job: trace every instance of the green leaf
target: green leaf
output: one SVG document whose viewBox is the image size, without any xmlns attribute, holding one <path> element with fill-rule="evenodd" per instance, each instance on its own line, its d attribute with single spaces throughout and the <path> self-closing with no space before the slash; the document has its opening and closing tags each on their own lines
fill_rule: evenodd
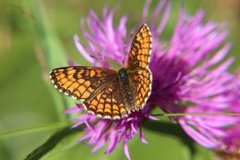
<svg viewBox="0 0 240 160">
<path fill-rule="evenodd" d="M 82 126 L 80 126 L 76 128 L 71 129 L 71 127 L 67 126 L 54 134 L 44 143 L 31 152 L 25 159 L 26 160 L 32 160 L 39 159 L 51 151 L 60 141 L 69 136 L 78 132 L 82 129 Z"/>
</svg>

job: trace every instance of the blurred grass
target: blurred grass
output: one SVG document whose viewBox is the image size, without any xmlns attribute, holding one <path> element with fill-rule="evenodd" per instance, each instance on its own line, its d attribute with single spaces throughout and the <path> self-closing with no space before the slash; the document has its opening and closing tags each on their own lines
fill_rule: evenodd
<svg viewBox="0 0 240 160">
<path fill-rule="evenodd" d="M 71 37 L 76 33 L 81 36 L 79 30 L 80 18 L 85 18 L 91 8 L 95 10 L 100 16 L 103 6 L 115 7 L 119 4 L 119 9 L 116 14 L 116 19 L 124 13 L 129 15 L 128 28 L 138 23 L 143 5 L 143 1 L 132 1 L 130 2 L 126 0 L 110 1 L 95 0 L 93 4 L 86 0 L 82 0 L 67 2 L 62 0 L 42 1 L 0 1 L 0 89 L 0 132 L 7 132 L 21 129 L 53 124 L 54 123 L 67 123 L 66 118 L 62 112 L 69 101 L 74 102 L 70 99 L 64 100 L 62 95 L 58 94 L 49 83 L 46 74 L 51 68 L 66 65 L 65 57 L 71 57 L 75 62 L 85 64 L 87 63 L 78 55 Z M 141 144 L 136 138 L 130 144 L 129 149 L 133 159 L 148 158 L 152 159 L 159 157 L 166 160 L 171 159 L 189 159 L 189 151 L 188 147 L 183 147 L 182 143 L 174 136 L 155 132 L 147 129 L 145 135 L 150 144 L 146 145 Z M 184 0 L 185 7 L 189 13 L 195 13 L 197 9 L 202 8 L 207 10 L 206 19 L 214 19 L 220 22 L 226 19 L 229 21 L 229 25 L 230 35 L 229 40 L 235 42 L 230 54 L 238 57 L 240 40 L 239 31 L 240 21 L 239 4 L 239 0 L 226 0 L 220 1 L 214 0 L 210 2 L 206 0 L 202 1 L 196 1 Z M 51 129 L 45 131 L 28 133 L 0 140 L 0 159 L 21 159 L 35 148 L 46 140 L 55 130 Z M 59 149 L 51 152 L 46 159 L 124 159 L 121 146 L 111 155 L 103 155 L 103 149 L 94 154 L 90 154 L 91 147 L 87 146 L 83 143 L 79 144 L 69 139 L 76 139 L 77 135 L 67 139 L 59 145 Z M 198 146 L 198 153 L 195 159 L 208 159 L 212 156 L 210 152 Z M 163 36 L 169 37 L 172 33 L 173 26 L 175 18 L 171 17 L 170 22 L 167 27 Z M 174 1 L 171 15 L 178 15 L 179 1 Z M 48 20 L 44 19 L 39 19 L 42 17 L 36 12 L 42 10 L 41 6 L 38 2 L 42 3 L 45 8 L 45 15 Z M 51 56 L 51 62 L 43 62 L 47 56 Z M 238 58 L 232 69 L 234 70 L 240 62 Z M 56 104 L 54 97 L 64 101 Z M 44 66 L 49 63 L 51 66 Z M 64 145 L 66 149 L 60 147 Z M 175 150 L 175 154 L 171 153 Z M 44 50 L 47 48 L 51 50 Z"/>
</svg>

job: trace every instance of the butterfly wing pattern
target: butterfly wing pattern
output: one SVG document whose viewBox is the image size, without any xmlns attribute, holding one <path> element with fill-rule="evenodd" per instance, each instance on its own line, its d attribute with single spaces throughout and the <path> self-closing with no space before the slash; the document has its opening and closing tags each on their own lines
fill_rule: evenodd
<svg viewBox="0 0 240 160">
<path fill-rule="evenodd" d="M 132 42 L 129 54 L 128 61 L 128 67 L 135 69 L 140 68 L 144 69 L 148 69 L 148 65 L 150 61 L 150 58 L 152 46 L 152 38 L 151 33 L 149 28 L 145 23 L 139 30 L 135 36 Z"/>
<path fill-rule="evenodd" d="M 152 74 L 148 67 L 151 51 L 151 45 L 152 41 L 150 32 L 148 26 L 144 24 L 139 30 L 133 40 L 129 55 L 128 64 L 126 68 L 123 68 L 118 71 L 98 67 L 72 66 L 64 67 L 53 69 L 50 74 L 50 78 L 57 89 L 61 92 L 78 100 L 88 112 L 103 118 L 110 119 L 120 119 L 128 116 L 133 111 L 139 110 L 143 107 L 151 93 Z"/>
<path fill-rule="evenodd" d="M 61 92 L 78 100 L 82 103 L 84 107 L 87 111 L 100 117 L 112 119 L 119 119 L 123 117 L 127 116 L 127 110 L 124 104 L 124 102 L 119 89 L 120 85 L 117 80 L 117 72 L 113 70 L 95 67 L 74 66 L 72 67 L 63 67 L 54 69 L 50 74 L 52 81 L 57 89 Z"/>
<path fill-rule="evenodd" d="M 114 70 L 98 68 L 99 67 L 72 66 L 74 67 L 64 67 L 53 69 L 51 73 L 50 74 L 52 81 L 55 85 L 55 87 L 59 89 L 59 91 L 65 93 L 65 94 L 70 96 L 81 101 L 83 101 L 88 98 L 95 92 L 100 89 L 101 86 L 105 86 L 103 85 L 109 81 L 107 80 L 116 74 Z"/>
<path fill-rule="evenodd" d="M 121 90 L 119 90 L 120 86 L 120 84 L 115 80 L 117 79 L 113 80 L 103 89 L 95 96 L 92 98 L 93 99 L 87 100 L 83 103 L 84 105 L 90 113 L 94 114 L 100 117 L 111 119 L 119 119 L 127 116 L 127 109 L 125 105 L 124 100 L 122 96 Z"/>
<path fill-rule="evenodd" d="M 130 51 L 128 61 L 129 74 L 129 78 L 131 81 L 132 87 L 131 87 L 135 97 L 135 105 L 133 106 L 133 110 L 138 110 L 142 108 L 145 104 L 149 97 L 151 93 L 152 81 L 152 74 L 149 68 L 150 57 L 152 49 L 152 39 L 150 31 L 148 26 L 147 25 L 143 25 L 139 30 L 133 40 Z"/>
</svg>

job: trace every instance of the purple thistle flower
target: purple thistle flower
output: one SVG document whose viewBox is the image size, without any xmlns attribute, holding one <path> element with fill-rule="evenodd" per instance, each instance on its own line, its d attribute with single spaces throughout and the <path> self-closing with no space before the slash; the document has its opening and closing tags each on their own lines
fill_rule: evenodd
<svg viewBox="0 0 240 160">
<path fill-rule="evenodd" d="M 163 30 L 167 22 L 170 11 L 170 3 L 164 0 L 159 2 L 155 9 L 151 18 L 149 18 L 148 11 L 151 1 L 147 1 L 143 10 L 142 19 L 142 23 L 150 24 L 153 40 L 152 52 L 150 66 L 153 76 L 152 92 L 148 102 L 141 111 L 133 113 L 126 118 L 119 120 L 100 119 L 93 115 L 85 112 L 76 118 L 77 122 L 73 127 L 85 124 L 85 133 L 78 141 L 88 140 L 87 145 L 95 145 L 91 152 L 94 152 L 101 148 L 107 142 L 109 142 L 105 153 L 110 153 L 117 147 L 119 143 L 123 143 L 124 152 L 127 158 L 130 159 L 127 143 L 130 140 L 138 133 L 143 144 L 147 142 L 142 131 L 141 126 L 146 118 L 154 120 L 157 119 L 149 114 L 152 108 L 157 105 L 163 110 L 170 113 L 223 113 L 228 111 L 229 105 L 233 99 L 230 93 L 236 86 L 236 77 L 227 71 L 234 58 L 224 59 L 232 45 L 224 42 L 227 36 L 224 23 L 219 25 L 212 21 L 203 24 L 204 11 L 200 11 L 195 15 L 191 16 L 186 14 L 183 8 L 180 11 L 180 15 L 171 39 L 167 40 L 160 39 Z M 103 9 L 103 17 L 101 20 L 92 10 L 86 19 L 86 23 L 89 31 L 84 28 L 80 28 L 88 44 L 86 45 L 80 42 L 79 38 L 75 34 L 74 39 L 77 48 L 84 58 L 95 66 L 110 68 L 109 61 L 113 61 L 122 66 L 126 63 L 130 46 L 130 42 L 126 28 L 127 16 L 122 16 L 117 27 L 113 27 L 113 18 L 114 12 Z M 225 137 L 226 131 L 222 129 L 236 123 L 236 118 L 228 116 L 185 116 L 172 119 L 178 121 L 187 134 L 200 144 L 209 148 L 215 148 L 220 147 L 222 143 L 219 139 Z M 65 111 L 69 114 L 81 112 L 83 108 L 80 104 Z M 181 103 L 188 103 L 187 107 Z M 131 30 L 136 31 L 137 27 Z M 156 23 L 161 19 L 159 24 Z"/>
<path fill-rule="evenodd" d="M 87 32 L 84 28 L 81 29 L 88 43 L 87 46 L 80 42 L 79 38 L 76 36 L 74 36 L 74 40 L 78 50 L 87 60 L 95 66 L 99 66 L 107 68 L 111 67 L 108 61 L 113 61 L 120 65 L 120 66 L 124 66 L 128 57 L 128 53 L 131 44 L 127 37 L 126 24 L 127 16 L 123 16 L 120 20 L 119 25 L 116 27 L 113 26 L 113 12 L 106 9 L 103 10 L 103 18 L 101 21 L 97 16 L 92 10 L 86 20 L 90 32 Z M 76 127 L 82 124 L 86 125 L 85 132 L 86 132 L 79 140 L 79 142 L 88 139 L 87 145 L 95 145 L 91 152 L 94 152 L 101 148 L 107 142 L 109 142 L 105 153 L 110 153 L 117 147 L 119 143 L 123 143 L 124 152 L 127 158 L 130 159 L 130 155 L 128 149 L 127 142 L 131 139 L 137 134 L 139 134 L 140 140 L 144 143 L 148 143 L 145 139 L 141 127 L 142 124 L 146 118 L 154 120 L 157 119 L 149 114 L 151 109 L 154 106 L 149 103 L 144 106 L 144 108 L 139 112 L 135 112 L 126 118 L 118 120 L 100 119 L 93 115 L 88 113 L 84 113 L 77 117 L 77 123 L 72 127 Z M 83 108 L 80 104 L 74 107 L 65 111 L 65 113 L 71 114 L 72 113 L 81 112 Z"/>
<path fill-rule="evenodd" d="M 232 159 L 239 159 L 240 157 L 240 117 L 238 116 L 232 118 L 233 123 L 230 125 L 221 129 L 225 132 L 224 136 L 218 137 L 217 137 L 221 143 L 219 146 L 220 147 L 215 148 L 216 151 L 220 157 L 227 159 L 227 158 Z M 240 79 L 239 75 L 236 79 L 235 84 L 235 88 L 230 92 L 226 94 L 230 97 L 231 97 L 231 103 L 228 109 L 230 112 L 239 113 L 240 113 L 240 84 L 239 77 Z"/>
<path fill-rule="evenodd" d="M 168 51 L 167 55 L 178 54 L 174 56 L 180 55 L 180 58 L 185 67 L 181 75 L 182 79 L 180 88 L 178 94 L 180 101 L 191 102 L 190 106 L 186 107 L 180 112 L 189 113 L 220 113 L 224 114 L 227 110 L 231 101 L 231 96 L 227 95 L 227 93 L 232 91 L 236 87 L 235 76 L 227 71 L 227 70 L 233 61 L 233 57 L 226 60 L 224 59 L 230 48 L 231 44 L 224 44 L 227 34 L 224 28 L 224 24 L 218 25 L 213 22 L 201 23 L 204 15 L 202 10 L 194 16 L 181 15 L 169 47 L 170 51 Z M 214 137 L 218 136 L 222 136 L 226 133 L 221 129 L 236 122 L 233 117 L 225 116 L 186 116 L 178 119 L 178 121 L 186 132 L 197 142 L 202 145 L 209 148 L 214 148 L 220 145 L 220 142 Z M 175 106 L 167 108 L 171 112 L 176 112 L 176 108 L 184 108 L 176 104 Z"/>
<path fill-rule="evenodd" d="M 222 116 L 187 116 L 175 118 L 189 136 L 204 147 L 216 149 L 223 146 L 221 139 L 228 135 L 225 129 L 227 127 L 236 125 L 239 121 L 239 117 L 227 116 L 223 113 L 230 112 L 236 113 L 237 111 L 229 108 L 230 106 L 237 107 L 236 102 L 239 97 L 236 91 L 239 85 L 237 77 L 227 71 L 229 67 L 233 62 L 234 58 L 224 59 L 232 45 L 224 42 L 227 36 L 225 28 L 225 24 L 218 24 L 212 21 L 205 23 L 202 22 L 204 17 L 204 12 L 200 11 L 195 15 L 191 16 L 186 14 L 183 8 L 181 9 L 179 18 L 173 35 L 167 48 L 163 46 L 168 43 L 159 39 L 162 29 L 161 25 L 155 26 L 155 19 L 152 19 L 151 26 L 154 40 L 153 47 L 152 59 L 150 68 L 153 74 L 153 89 L 151 97 L 152 102 L 156 104 L 163 110 L 170 113 L 211 113 L 222 114 Z M 232 130 L 234 136 L 239 136 L 239 131 Z M 159 3 L 158 8 L 162 8 L 164 3 Z M 182 105 L 183 102 L 188 103 L 187 107 Z M 159 47 L 162 43 L 163 49 Z M 225 139 L 229 140 L 232 139 L 228 137 Z M 148 13 L 147 8 L 144 13 Z M 239 143 L 236 141 L 238 147 L 239 149 Z M 156 8 L 155 13 L 159 12 Z M 231 105 L 234 100 L 235 104 Z"/>
</svg>

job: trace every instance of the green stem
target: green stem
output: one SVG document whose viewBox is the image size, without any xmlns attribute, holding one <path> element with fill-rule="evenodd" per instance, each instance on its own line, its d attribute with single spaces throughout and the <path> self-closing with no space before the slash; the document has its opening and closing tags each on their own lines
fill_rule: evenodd
<svg viewBox="0 0 240 160">
<path fill-rule="evenodd" d="M 59 128 L 65 126 L 66 124 L 59 123 L 55 123 L 55 124 L 46 125 L 42 126 L 27 128 L 11 131 L 6 132 L 2 133 L 0 133 L 0 139 L 5 139 L 10 138 L 14 136 L 20 136 L 18 135 L 28 134 L 30 133 L 43 131 Z"/>
<path fill-rule="evenodd" d="M 47 141 L 32 151 L 25 159 L 26 160 L 34 160 L 39 159 L 52 150 L 60 141 L 68 136 L 69 136 L 78 132 L 81 130 L 82 130 L 83 126 L 80 126 L 76 128 L 71 129 L 70 126 L 66 126 L 68 127 L 65 127 L 51 136 Z"/>
<path fill-rule="evenodd" d="M 190 116 L 240 116 L 240 113 L 234 113 L 228 112 L 230 113 L 167 113 L 157 114 L 153 114 L 153 116 L 158 116 L 171 117 L 175 117 Z"/>
</svg>

